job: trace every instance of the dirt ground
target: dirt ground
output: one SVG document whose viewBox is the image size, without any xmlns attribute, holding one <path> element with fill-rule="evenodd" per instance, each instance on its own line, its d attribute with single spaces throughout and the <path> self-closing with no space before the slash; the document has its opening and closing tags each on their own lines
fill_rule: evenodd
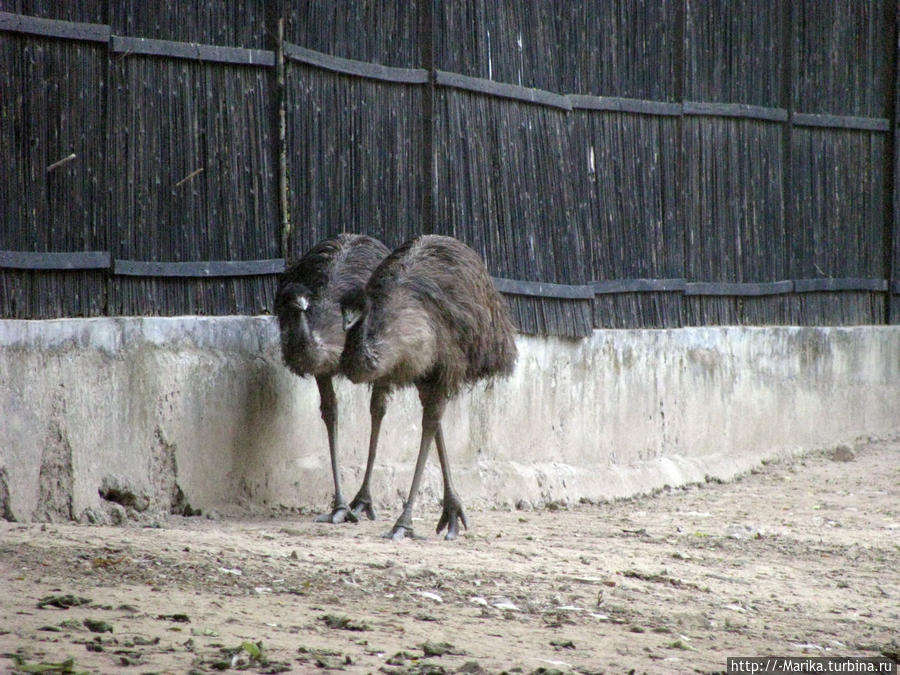
<svg viewBox="0 0 900 675">
<path fill-rule="evenodd" d="M 0 523 L 0 670 L 7 672 L 196 673 L 243 670 L 255 673 L 340 671 L 386 673 L 642 673 L 724 672 L 727 656 L 796 655 L 851 655 L 900 657 L 900 439 L 864 442 L 765 465 L 730 484 L 710 483 L 607 504 L 556 505 L 537 511 L 470 511 L 470 531 L 451 543 L 431 534 L 439 512 L 420 510 L 417 531 L 429 537 L 395 543 L 379 537 L 397 514 L 382 513 L 379 521 L 337 525 L 315 524 L 309 514 L 265 519 L 168 518 L 156 527 L 96 527 L 67 524 Z"/>
</svg>

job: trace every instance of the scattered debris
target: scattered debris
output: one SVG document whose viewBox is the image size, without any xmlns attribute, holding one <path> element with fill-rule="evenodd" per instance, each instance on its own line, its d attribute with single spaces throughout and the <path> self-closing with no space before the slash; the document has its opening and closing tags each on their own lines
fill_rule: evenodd
<svg viewBox="0 0 900 675">
<path fill-rule="evenodd" d="M 92 567 L 95 569 L 113 567 L 126 560 L 126 556 L 125 555 L 112 558 L 97 557 L 92 560 Z"/>
<path fill-rule="evenodd" d="M 22 673 L 36 673 L 50 675 L 90 675 L 85 671 L 79 671 L 75 670 L 75 665 L 74 658 L 69 658 L 62 662 L 54 663 L 43 662 L 34 664 L 29 663 L 18 655 L 13 655 L 13 659 L 16 665 L 16 671 Z"/>
<path fill-rule="evenodd" d="M 343 615 L 327 614 L 319 618 L 330 628 L 352 631 L 367 631 L 371 630 L 371 626 L 364 622 L 355 620 Z"/>
<path fill-rule="evenodd" d="M 96 633 L 113 632 L 113 626 L 105 621 L 86 618 L 83 621 L 84 626 L 89 630 Z"/>
<path fill-rule="evenodd" d="M 690 645 L 683 639 L 679 639 L 664 645 L 670 649 L 675 649 L 691 651 L 696 651 L 696 649 Z"/>
<path fill-rule="evenodd" d="M 461 655 L 466 653 L 458 650 L 452 644 L 445 642 L 435 642 L 427 641 L 421 645 L 425 657 L 439 657 L 447 655 Z"/>
<path fill-rule="evenodd" d="M 575 649 L 576 647 L 572 640 L 551 640 L 549 644 L 558 650 L 565 649 Z"/>
<path fill-rule="evenodd" d="M 51 595 L 41 598 L 37 604 L 37 608 L 44 608 L 48 606 L 52 606 L 62 609 L 68 609 L 71 607 L 86 605 L 92 601 L 88 598 L 80 597 L 70 594 L 64 595 Z"/>
<path fill-rule="evenodd" d="M 664 571 L 660 573 L 645 573 L 634 570 L 626 570 L 619 573 L 623 576 L 649 582 L 667 584 L 676 588 L 687 588 L 692 590 L 709 591 L 707 589 L 702 588 L 696 584 L 684 581 L 670 576 Z"/>
<path fill-rule="evenodd" d="M 156 620 L 164 620 L 171 621 L 177 623 L 191 623 L 190 617 L 186 614 L 180 613 L 174 614 L 161 614 L 157 615 Z"/>
</svg>

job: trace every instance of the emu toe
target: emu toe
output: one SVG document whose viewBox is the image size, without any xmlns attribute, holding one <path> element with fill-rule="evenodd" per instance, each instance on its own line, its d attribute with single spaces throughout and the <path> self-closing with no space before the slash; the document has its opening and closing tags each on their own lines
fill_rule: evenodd
<svg viewBox="0 0 900 675">
<path fill-rule="evenodd" d="M 341 504 L 334 507 L 334 509 L 329 513 L 325 513 L 318 516 L 315 520 L 319 522 L 335 524 L 339 524 L 345 522 L 357 522 L 359 517 L 344 504 Z"/>
<path fill-rule="evenodd" d="M 411 516 L 407 513 L 403 513 L 398 519 L 390 530 L 382 535 L 385 538 L 395 541 L 399 541 L 405 538 L 416 538 L 413 529 Z"/>
<path fill-rule="evenodd" d="M 377 518 L 368 489 L 362 487 L 359 492 L 350 503 L 350 511 L 358 520 L 364 515 L 370 520 L 376 520 Z"/>
<path fill-rule="evenodd" d="M 384 533 L 381 537 L 398 542 L 406 538 L 412 539 L 416 538 L 412 528 L 405 527 L 400 525 L 396 525 L 389 531 Z"/>
<path fill-rule="evenodd" d="M 458 535 L 460 522 L 467 531 L 468 525 L 466 516 L 461 502 L 455 494 L 447 498 L 445 498 L 441 516 L 436 528 L 436 533 L 440 534 L 443 529 L 448 529 L 444 540 L 454 540 Z"/>
</svg>

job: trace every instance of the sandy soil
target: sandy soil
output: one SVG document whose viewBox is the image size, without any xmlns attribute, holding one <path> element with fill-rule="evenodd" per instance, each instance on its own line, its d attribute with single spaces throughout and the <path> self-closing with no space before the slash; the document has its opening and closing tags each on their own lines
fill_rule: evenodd
<svg viewBox="0 0 900 675">
<path fill-rule="evenodd" d="M 379 538 L 396 514 L 382 513 L 380 521 L 338 525 L 314 524 L 310 515 L 265 519 L 169 518 L 159 527 L 94 527 L 74 525 L 0 523 L 0 670 L 14 672 L 195 673 L 241 670 L 255 673 L 341 671 L 400 673 L 592 672 L 705 673 L 724 672 L 727 655 L 900 655 L 900 440 L 863 443 L 764 466 L 731 484 L 710 483 L 614 503 L 528 511 L 470 511 L 470 531 L 453 543 L 434 537 L 396 543 Z M 439 513 L 422 510 L 417 531 L 431 533 Z M 86 603 L 63 609 L 53 606 L 80 600 Z M 55 672 L 38 667 L 63 663 Z"/>
</svg>

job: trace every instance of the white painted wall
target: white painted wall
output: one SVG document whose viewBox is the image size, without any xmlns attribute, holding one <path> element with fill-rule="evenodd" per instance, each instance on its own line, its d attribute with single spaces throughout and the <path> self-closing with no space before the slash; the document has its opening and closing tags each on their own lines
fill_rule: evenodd
<svg viewBox="0 0 900 675">
<path fill-rule="evenodd" d="M 728 478 L 774 455 L 900 432 L 900 326 L 840 328 L 744 327 L 595 331 L 591 338 L 577 341 L 519 336 L 519 362 L 512 378 L 475 387 L 450 405 L 443 423 L 457 489 L 465 504 L 482 506 L 617 497 L 713 477 Z M 0 481 L 5 474 L 9 510 L 18 521 L 46 517 L 48 494 L 68 491 L 72 517 L 101 504 L 97 490 L 104 475 L 119 474 L 145 490 L 162 507 L 174 479 L 192 506 L 206 509 L 300 507 L 321 510 L 329 505 L 332 488 L 325 435 L 314 380 L 294 377 L 281 365 L 275 320 L 269 317 L 179 317 L 0 322 Z M 385 518 L 399 512 L 400 495 L 407 492 L 418 445 L 420 407 L 414 389 L 395 392 L 385 417 L 372 492 Z M 340 444 L 347 499 L 354 495 L 364 468 L 368 434 L 368 388 L 338 382 Z M 428 468 L 421 499 L 437 501 L 441 494 L 440 475 L 435 456 Z M 174 455 L 178 477 L 171 475 L 168 456 Z M 64 477 L 54 489 L 54 471 Z"/>
</svg>

